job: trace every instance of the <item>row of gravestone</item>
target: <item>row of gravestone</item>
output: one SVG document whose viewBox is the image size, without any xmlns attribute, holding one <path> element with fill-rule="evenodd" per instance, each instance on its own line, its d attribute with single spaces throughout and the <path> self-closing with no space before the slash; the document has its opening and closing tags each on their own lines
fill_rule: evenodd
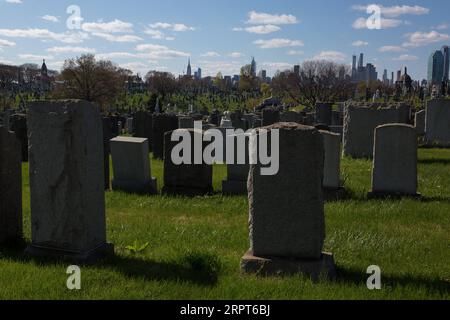
<svg viewBox="0 0 450 320">
<path fill-rule="evenodd" d="M 26 250 L 28 255 L 75 261 L 91 261 L 114 253 L 113 245 L 107 242 L 105 212 L 102 121 L 99 113 L 91 103 L 75 100 L 36 102 L 31 105 L 28 116 L 30 192 L 31 208 L 31 243 Z M 332 254 L 322 252 L 325 234 L 324 202 L 323 198 L 324 148 L 323 136 L 316 128 L 290 123 L 279 123 L 267 128 L 279 130 L 280 142 L 280 171 L 274 176 L 261 175 L 262 164 L 250 165 L 248 177 L 250 228 L 250 249 L 244 256 L 241 263 L 242 270 L 251 273 L 256 272 L 262 274 L 297 273 L 302 272 L 316 278 L 322 274 L 331 277 L 335 276 L 334 260 Z M 0 131 L 1 198 L 0 229 L 1 242 L 22 237 L 21 178 L 20 143 L 14 135 L 2 127 Z M 192 181 L 211 174 L 203 164 L 194 169 L 194 165 L 176 166 L 165 156 L 165 173 L 171 172 L 171 179 L 166 186 L 168 193 L 177 192 L 185 187 L 179 184 L 179 176 L 186 173 Z M 173 147 L 166 133 L 166 156 Z M 191 134 L 195 134 L 195 130 L 187 130 Z M 205 186 L 200 180 L 199 186 Z"/>
</svg>

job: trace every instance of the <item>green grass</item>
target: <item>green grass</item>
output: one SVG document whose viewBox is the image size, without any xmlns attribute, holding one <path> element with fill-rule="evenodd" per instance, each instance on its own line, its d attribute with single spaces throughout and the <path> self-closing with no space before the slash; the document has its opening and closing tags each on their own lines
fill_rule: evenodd
<svg viewBox="0 0 450 320">
<path fill-rule="evenodd" d="M 247 229 L 248 213 L 246 197 L 224 197 L 219 194 L 191 199 L 160 196 L 149 197 L 110 192 L 106 193 L 108 240 L 115 244 L 116 256 L 98 265 L 82 267 L 82 291 L 69 291 L 65 285 L 67 264 L 37 261 L 22 255 L 23 249 L 0 249 L 0 299 L 450 299 L 450 149 L 420 149 L 419 175 L 420 191 L 425 198 L 421 201 L 408 199 L 398 200 L 366 200 L 366 193 L 370 188 L 371 162 L 345 159 L 342 164 L 343 173 L 350 196 L 348 200 L 326 203 L 327 235 L 325 249 L 334 253 L 339 275 L 338 281 L 313 283 L 302 276 L 279 278 L 260 278 L 241 274 L 239 268 L 240 259 L 249 246 Z M 379 265 L 382 271 L 382 291 L 369 291 L 366 286 L 366 268 L 371 265 Z M 24 226 L 26 241 L 30 240 L 30 220 L 28 167 L 24 164 Z M 226 175 L 226 167 L 216 166 L 214 172 L 214 187 L 220 191 L 221 181 Z M 162 182 L 162 162 L 152 161 L 152 168 L 160 187 Z M 148 247 L 140 252 L 127 251 L 126 246 L 142 246 L 148 243 Z"/>
</svg>

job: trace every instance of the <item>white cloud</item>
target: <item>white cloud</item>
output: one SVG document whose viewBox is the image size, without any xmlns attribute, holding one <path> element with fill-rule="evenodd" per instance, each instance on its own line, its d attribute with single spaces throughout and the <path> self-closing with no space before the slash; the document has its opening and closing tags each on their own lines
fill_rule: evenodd
<svg viewBox="0 0 450 320">
<path fill-rule="evenodd" d="M 82 28 L 84 31 L 94 33 L 94 32 L 99 33 L 132 33 L 133 31 L 133 24 L 116 19 L 114 21 L 108 22 L 96 22 L 84 23 L 82 24 Z"/>
<path fill-rule="evenodd" d="M 399 57 L 392 59 L 395 61 L 417 61 L 419 58 L 417 56 L 405 54 L 404 55 L 400 55 Z"/>
<path fill-rule="evenodd" d="M 381 29 L 385 29 L 398 27 L 403 24 L 405 24 L 405 22 L 401 20 L 395 19 L 390 19 L 382 18 L 381 21 Z M 367 19 L 365 18 L 359 17 L 361 18 L 356 19 L 352 25 L 353 29 L 366 29 L 367 27 Z"/>
<path fill-rule="evenodd" d="M 303 46 L 304 45 L 302 41 L 298 40 L 283 39 L 279 38 L 274 38 L 276 39 L 266 40 L 257 40 L 253 42 L 254 44 L 259 46 L 262 49 L 270 49 L 277 48 L 290 47 L 294 47 Z"/>
<path fill-rule="evenodd" d="M 190 56 L 190 54 L 185 52 L 171 49 L 166 46 L 161 45 L 149 44 L 141 44 L 136 47 L 136 51 L 143 52 L 145 57 L 152 60 L 165 59 L 173 58 L 188 57 Z"/>
<path fill-rule="evenodd" d="M 156 22 L 158 23 L 151 24 L 148 26 L 152 29 L 159 29 L 170 30 L 176 32 L 194 31 L 196 29 L 193 27 L 191 27 L 181 23 L 174 23 Z"/>
<path fill-rule="evenodd" d="M 166 40 L 170 41 L 175 40 L 175 38 L 170 36 L 166 36 L 162 31 L 154 29 L 146 29 L 144 32 L 145 34 L 150 35 L 152 39 L 162 40 Z"/>
<path fill-rule="evenodd" d="M 50 15 L 44 15 L 42 18 L 43 20 L 56 23 L 60 21 L 59 20 L 58 17 Z"/>
<path fill-rule="evenodd" d="M 88 34 L 81 32 L 77 32 L 55 33 L 50 31 L 46 29 L 0 29 L 0 36 L 3 36 L 15 38 L 25 38 L 47 40 L 53 40 L 61 42 L 70 44 L 81 43 L 85 40 L 89 38 Z"/>
<path fill-rule="evenodd" d="M 55 47 L 49 48 L 48 47 L 47 52 L 57 54 L 77 53 L 81 54 L 94 53 L 96 52 L 96 49 L 92 48 L 83 47 L 63 46 L 65 47 Z"/>
<path fill-rule="evenodd" d="M 450 36 L 449 35 L 440 33 L 436 31 L 432 31 L 430 32 L 416 32 L 409 34 L 407 34 L 408 39 L 409 40 L 402 45 L 405 47 L 416 47 L 425 46 L 433 43 L 449 41 L 450 40 Z"/>
<path fill-rule="evenodd" d="M 299 22 L 297 18 L 295 16 L 288 14 L 280 14 L 282 15 L 265 13 L 260 12 L 252 11 L 247 14 L 249 18 L 247 22 L 248 24 L 265 25 L 269 24 L 272 25 L 278 25 L 295 24 Z"/>
<path fill-rule="evenodd" d="M 48 60 L 52 60 L 54 56 L 50 55 L 44 55 L 26 54 L 19 54 L 18 57 L 23 60 L 30 61 L 37 61 Z"/>
<path fill-rule="evenodd" d="M 202 57 L 220 57 L 220 54 L 217 52 L 213 51 L 209 51 L 205 53 L 200 55 Z"/>
<path fill-rule="evenodd" d="M 12 4 L 21 4 L 24 2 L 21 0 L 5 0 L 5 2 Z"/>
<path fill-rule="evenodd" d="M 261 25 L 244 28 L 236 27 L 238 28 L 233 28 L 233 31 L 245 31 L 249 33 L 258 34 L 268 34 L 276 32 L 281 30 L 281 28 L 275 25 L 269 25 Z"/>
<path fill-rule="evenodd" d="M 125 43 L 142 41 L 143 39 L 137 36 L 133 35 L 115 35 L 108 33 L 95 33 L 97 32 L 91 34 L 94 36 L 99 37 L 111 42 Z"/>
<path fill-rule="evenodd" d="M 378 49 L 379 52 L 402 52 L 406 49 L 400 46 L 384 46 Z"/>
<path fill-rule="evenodd" d="M 227 60 L 219 61 L 204 60 L 197 62 L 202 66 L 203 74 L 206 76 L 216 76 L 219 71 L 224 75 L 229 75 L 240 74 L 240 70 L 244 63 L 241 61 L 225 61 Z"/>
<path fill-rule="evenodd" d="M 11 41 L 0 39 L 0 48 L 5 47 L 12 47 L 16 45 L 16 43 Z"/>
<path fill-rule="evenodd" d="M 343 61 L 347 59 L 347 57 L 344 53 L 336 51 L 323 51 L 321 52 L 312 59 L 317 60 L 322 60 L 339 61 Z"/>
<path fill-rule="evenodd" d="M 448 27 L 450 27 L 448 23 L 443 23 L 436 26 L 432 28 L 434 29 L 439 30 L 445 30 L 450 28 Z"/>
<path fill-rule="evenodd" d="M 353 41 L 352 46 L 358 47 L 365 46 L 366 46 L 370 43 L 363 41 L 359 40 L 354 42 Z"/>
<path fill-rule="evenodd" d="M 228 57 L 235 58 L 240 58 L 245 56 L 243 53 L 239 52 L 233 52 L 231 53 L 230 54 L 229 52 Z"/>
<path fill-rule="evenodd" d="M 377 5 L 380 7 L 382 15 L 383 15 L 387 17 L 398 17 L 402 15 L 424 15 L 429 13 L 430 9 L 423 7 L 417 5 L 413 6 L 406 5 L 398 6 L 385 7 L 381 5 Z M 354 10 L 367 12 L 367 9 L 369 5 L 356 5 L 352 7 Z"/>
</svg>

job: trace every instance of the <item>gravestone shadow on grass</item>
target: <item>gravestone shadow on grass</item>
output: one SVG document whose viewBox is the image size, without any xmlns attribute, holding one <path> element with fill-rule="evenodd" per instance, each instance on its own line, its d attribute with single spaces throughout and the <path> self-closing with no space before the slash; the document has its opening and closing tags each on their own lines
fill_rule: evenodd
<svg viewBox="0 0 450 320">
<path fill-rule="evenodd" d="M 436 292 L 442 295 L 448 295 L 450 292 L 450 279 L 426 278 L 421 276 L 409 275 L 395 275 L 382 273 L 381 277 L 382 285 L 382 289 L 388 287 L 392 287 L 392 288 L 401 286 L 404 287 L 413 286 L 426 289 L 427 291 Z M 337 266 L 337 277 L 334 283 L 341 284 L 353 284 L 359 286 L 365 286 L 368 278 L 370 275 L 365 272 L 365 270 L 358 270 L 350 268 L 344 268 L 340 266 Z"/>
<path fill-rule="evenodd" d="M 184 254 L 178 261 L 159 261 L 147 260 L 137 256 L 121 256 L 117 255 L 108 257 L 93 264 L 79 264 L 79 266 L 102 268 L 118 272 L 127 277 L 147 281 L 171 281 L 176 282 L 183 281 L 191 283 L 195 285 L 210 287 L 216 285 L 218 281 L 218 275 L 221 269 L 221 263 L 217 256 L 210 254 L 195 252 Z M 15 262 L 25 264 L 34 263 L 39 266 L 50 266 L 71 263 L 67 261 L 26 255 L 24 251 L 29 243 L 22 241 L 4 246 L 0 246 L 0 259 L 8 259 Z"/>
</svg>

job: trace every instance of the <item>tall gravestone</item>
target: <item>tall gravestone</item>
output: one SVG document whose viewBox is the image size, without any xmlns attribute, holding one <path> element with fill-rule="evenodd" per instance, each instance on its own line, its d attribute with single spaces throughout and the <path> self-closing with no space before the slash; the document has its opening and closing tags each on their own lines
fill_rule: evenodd
<svg viewBox="0 0 450 320">
<path fill-rule="evenodd" d="M 325 189 L 332 190 L 336 190 L 341 188 L 340 171 L 341 149 L 341 135 L 326 131 L 319 131 L 323 137 L 325 157 L 324 164 L 324 174 L 323 185 Z"/>
<path fill-rule="evenodd" d="M 322 135 L 315 128 L 291 123 L 281 123 L 265 128 L 270 131 L 279 129 L 279 172 L 275 175 L 261 175 L 261 164 L 251 165 L 248 182 L 250 243 L 250 249 L 243 258 L 241 264 L 242 270 L 247 273 L 258 273 L 262 275 L 271 275 L 304 273 L 316 279 L 322 274 L 333 278 L 335 274 L 333 256 L 327 253 L 323 253 L 323 247 L 325 236 L 325 227 L 324 204 L 322 184 L 324 165 L 324 148 Z"/>
<path fill-rule="evenodd" d="M 10 117 L 10 131 L 14 132 L 21 144 L 21 149 L 22 159 L 23 163 L 28 161 L 28 145 L 27 122 L 27 115 L 23 114 L 15 114 Z"/>
<path fill-rule="evenodd" d="M 133 119 L 134 134 L 133 136 L 137 138 L 147 138 L 148 140 L 149 147 L 149 151 L 151 151 L 152 145 L 151 147 L 152 137 L 152 126 L 153 120 L 152 115 L 150 112 L 144 111 L 139 111 L 134 114 Z"/>
<path fill-rule="evenodd" d="M 244 134 L 239 135 L 230 135 L 229 139 L 233 139 L 234 145 L 234 155 L 232 163 L 227 163 L 227 179 L 222 182 L 222 193 L 229 195 L 234 195 L 247 194 L 247 184 L 249 168 L 249 154 L 248 150 L 249 142 L 249 137 Z"/>
<path fill-rule="evenodd" d="M 417 175 L 417 144 L 417 132 L 413 126 L 402 124 L 388 124 L 376 128 L 372 180 L 372 191 L 369 195 L 374 197 L 379 196 L 393 195 L 408 196 L 418 196 L 417 191 L 418 184 Z"/>
<path fill-rule="evenodd" d="M 0 125 L 0 244 L 12 241 L 20 240 L 22 236 L 22 189 L 21 154 L 21 145 L 14 133 L 10 132 L 4 127 Z"/>
<path fill-rule="evenodd" d="M 110 141 L 114 175 L 114 179 L 112 183 L 113 190 L 119 190 L 134 193 L 153 194 L 157 193 L 156 179 L 151 177 L 151 173 L 148 146 L 148 140 L 144 138 L 121 137 L 123 136 L 114 138 Z"/>
<path fill-rule="evenodd" d="M 164 137 L 165 133 L 178 129 L 178 119 L 176 115 L 168 114 L 153 114 L 152 137 L 152 146 L 153 154 L 154 158 L 159 159 L 163 159 L 164 155 Z"/>
<path fill-rule="evenodd" d="M 103 140 L 103 156 L 104 162 L 103 160 L 104 176 L 104 184 L 105 190 L 109 190 L 110 188 L 110 140 L 111 140 L 113 136 L 112 137 L 111 121 L 109 117 L 104 117 L 102 118 Z"/>
<path fill-rule="evenodd" d="M 31 232 L 32 242 L 26 251 L 32 255 L 79 261 L 91 261 L 112 253 L 114 248 L 106 242 L 106 223 L 105 214 L 102 119 L 96 107 L 90 103 L 78 100 L 58 100 L 32 103 L 29 109 L 30 161 Z"/>
<path fill-rule="evenodd" d="M 416 112 L 415 117 L 415 125 L 417 133 L 419 136 L 423 136 L 425 133 L 425 126 L 426 116 L 426 112 L 425 110 L 421 110 L 421 111 Z"/>
<path fill-rule="evenodd" d="M 262 110 L 262 126 L 267 126 L 280 122 L 280 112 L 278 108 L 269 107 Z"/>
<path fill-rule="evenodd" d="M 165 136 L 164 151 L 164 184 L 163 193 L 175 195 L 195 196 L 209 194 L 213 192 L 212 183 L 212 166 L 205 163 L 202 156 L 199 164 L 195 164 L 195 150 L 194 139 L 203 140 L 203 131 L 195 129 L 179 129 L 172 132 L 166 132 Z M 173 133 L 180 133 L 182 132 L 186 133 L 190 138 L 190 159 L 189 163 L 185 163 L 179 164 L 174 162 L 172 158 L 172 151 L 179 143 L 171 139 Z M 206 146 L 206 142 L 199 142 L 201 143 L 200 147 L 203 155 L 203 151 Z"/>
<path fill-rule="evenodd" d="M 436 146 L 441 147 L 450 147 L 450 100 L 432 100 L 428 102 L 426 109 L 426 120 L 425 137 L 427 144 Z"/>
<path fill-rule="evenodd" d="M 348 103 L 345 108 L 344 124 L 343 147 L 343 151 L 344 155 L 354 158 L 372 158 L 373 154 L 374 132 L 377 126 L 393 123 L 408 123 L 410 120 L 410 114 L 411 110 L 409 106 L 402 104 L 386 105 L 380 104 L 364 105 L 353 103 Z"/>
<path fill-rule="evenodd" d="M 318 124 L 323 124 L 329 126 L 332 124 L 332 104 L 324 103 L 317 103 L 315 107 L 315 123 Z"/>
</svg>

